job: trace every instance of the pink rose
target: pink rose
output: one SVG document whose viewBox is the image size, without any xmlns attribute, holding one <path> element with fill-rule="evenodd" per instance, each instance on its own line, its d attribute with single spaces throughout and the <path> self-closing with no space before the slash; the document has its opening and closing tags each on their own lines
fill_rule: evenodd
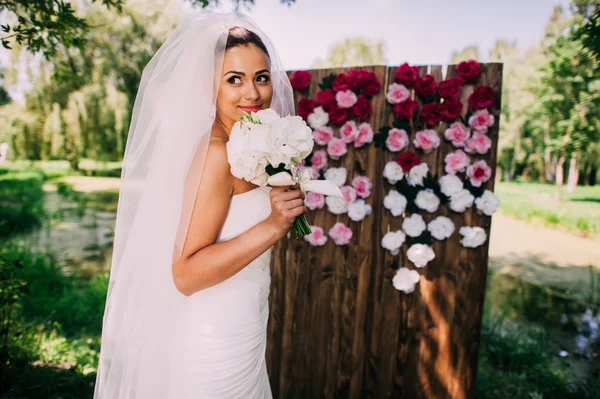
<svg viewBox="0 0 600 399">
<path fill-rule="evenodd" d="M 389 85 L 388 90 L 386 97 L 389 103 L 394 104 L 398 104 L 406 100 L 410 97 L 410 91 L 403 84 L 393 83 Z"/>
<path fill-rule="evenodd" d="M 336 245 L 347 245 L 351 239 L 353 234 L 351 229 L 344 224 L 338 221 L 329 231 L 329 235 L 334 241 Z"/>
<path fill-rule="evenodd" d="M 457 150 L 451 153 L 450 153 L 445 156 L 445 169 L 446 173 L 451 174 L 455 174 L 459 172 L 464 172 L 468 166 L 470 162 L 470 160 L 467 154 L 461 150 Z"/>
<path fill-rule="evenodd" d="M 444 135 L 446 139 L 452 142 L 455 147 L 464 147 L 466 141 L 469 137 L 470 131 L 462 122 L 458 121 L 459 122 L 452 123 L 449 128 L 445 131 Z"/>
<path fill-rule="evenodd" d="M 388 137 L 386 141 L 386 145 L 389 150 L 393 152 L 397 152 L 408 146 L 409 142 L 408 136 L 405 130 L 403 129 L 392 128 L 388 133 Z"/>
<path fill-rule="evenodd" d="M 357 192 L 355 188 L 351 186 L 342 186 L 344 187 L 340 187 L 340 191 L 341 191 L 347 203 L 351 203 L 355 201 L 357 196 Z"/>
<path fill-rule="evenodd" d="M 466 142 L 465 149 L 466 152 L 471 153 L 486 154 L 491 147 L 492 142 L 490 138 L 481 132 L 475 131 L 472 137 Z"/>
<path fill-rule="evenodd" d="M 351 107 L 357 102 L 358 98 L 356 94 L 353 91 L 349 90 L 343 90 L 345 91 L 341 91 L 337 92 L 335 97 L 336 99 L 337 105 L 341 108 L 349 108 Z"/>
<path fill-rule="evenodd" d="M 339 131 L 340 133 L 341 138 L 343 139 L 345 143 L 352 143 L 355 139 L 358 133 L 358 129 L 355 121 L 347 121 L 341 126 Z"/>
<path fill-rule="evenodd" d="M 423 130 L 416 133 L 415 138 L 413 142 L 416 148 L 422 149 L 425 153 L 429 153 L 440 145 L 440 140 L 436 131 L 431 129 L 426 129 L 428 130 Z"/>
<path fill-rule="evenodd" d="M 491 169 L 483 159 L 474 163 L 467 168 L 467 176 L 469 177 L 471 184 L 475 187 L 479 187 L 483 182 L 487 182 L 491 177 L 492 172 Z"/>
<path fill-rule="evenodd" d="M 354 141 L 355 148 L 359 148 L 364 146 L 366 144 L 372 142 L 374 137 L 374 133 L 370 124 L 365 122 L 358 126 L 358 133 Z"/>
<path fill-rule="evenodd" d="M 324 127 L 320 127 L 313 130 L 313 137 L 315 142 L 320 145 L 327 145 L 333 136 L 334 132 L 332 128 L 327 126 L 322 126 Z"/>
<path fill-rule="evenodd" d="M 325 198 L 322 194 L 314 192 L 308 192 L 306 196 L 306 205 L 310 210 L 321 209 L 324 207 L 325 203 Z"/>
<path fill-rule="evenodd" d="M 314 151 L 311 159 L 312 167 L 318 170 L 320 170 L 328 166 L 327 154 L 325 150 Z"/>
<path fill-rule="evenodd" d="M 329 155 L 332 159 L 336 160 L 347 153 L 347 146 L 345 142 L 342 138 L 332 137 L 327 146 L 327 151 Z"/>
<path fill-rule="evenodd" d="M 304 236 L 304 238 L 310 245 L 315 246 L 324 246 L 328 239 L 324 232 L 322 228 L 318 226 L 311 225 L 310 227 L 312 232 L 309 234 Z"/>
<path fill-rule="evenodd" d="M 356 176 L 352 181 L 352 185 L 355 189 L 358 196 L 362 198 L 366 198 L 370 196 L 372 187 L 372 183 L 370 179 L 366 176 Z"/>
<path fill-rule="evenodd" d="M 474 129 L 482 133 L 486 133 L 489 127 L 491 127 L 494 123 L 494 116 L 490 114 L 487 109 L 480 109 L 473 114 L 469 119 L 468 124 Z"/>
<path fill-rule="evenodd" d="M 315 180 L 319 178 L 319 170 L 313 167 L 309 167 L 303 166 L 301 167 L 300 168 L 300 172 L 303 173 L 305 169 L 308 169 L 311 173 L 312 179 Z"/>
</svg>

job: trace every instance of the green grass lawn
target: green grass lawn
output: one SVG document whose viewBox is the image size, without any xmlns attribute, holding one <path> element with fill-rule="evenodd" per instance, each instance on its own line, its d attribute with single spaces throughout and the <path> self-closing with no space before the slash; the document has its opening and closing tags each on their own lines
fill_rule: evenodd
<svg viewBox="0 0 600 399">
<path fill-rule="evenodd" d="M 594 238 L 600 238 L 600 186 L 590 186 L 577 187 L 574 192 L 570 194 L 563 190 L 562 202 L 555 201 L 556 186 L 547 184 L 526 182 L 501 182 L 496 184 L 495 191 L 501 202 L 501 213 L 531 222 L 542 223 L 547 226 L 560 228 Z"/>
</svg>

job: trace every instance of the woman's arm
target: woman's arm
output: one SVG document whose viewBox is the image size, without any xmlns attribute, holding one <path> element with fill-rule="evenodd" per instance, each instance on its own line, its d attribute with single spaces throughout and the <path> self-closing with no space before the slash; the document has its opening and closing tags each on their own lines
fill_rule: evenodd
<svg viewBox="0 0 600 399">
<path fill-rule="evenodd" d="M 241 234 L 227 241 L 215 243 L 226 218 L 231 199 L 234 178 L 231 173 L 228 161 L 225 140 L 213 137 L 210 142 L 204 168 L 181 257 L 173 265 L 173 276 L 176 288 L 186 296 L 217 284 L 233 276 L 268 249 L 288 232 L 295 217 L 306 212 L 300 190 L 284 191 L 289 187 L 278 187 L 271 189 L 270 198 L 272 211 L 269 217 Z"/>
</svg>

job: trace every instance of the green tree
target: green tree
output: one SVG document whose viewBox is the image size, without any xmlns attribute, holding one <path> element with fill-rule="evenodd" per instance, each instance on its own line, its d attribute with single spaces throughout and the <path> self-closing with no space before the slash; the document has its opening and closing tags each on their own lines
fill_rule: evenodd
<svg viewBox="0 0 600 399">
<path fill-rule="evenodd" d="M 476 45 L 467 46 L 460 51 L 454 51 L 450 58 L 450 64 L 457 64 L 462 61 L 465 61 L 471 59 L 477 60 L 481 60 L 479 49 Z"/>
<path fill-rule="evenodd" d="M 333 44 L 329 49 L 326 59 L 317 58 L 313 63 L 313 68 L 333 68 L 372 65 L 383 65 L 387 63 L 384 53 L 385 45 L 383 41 L 379 40 L 373 40 L 362 37 L 355 37 L 351 38 L 347 38 L 340 42 Z"/>
</svg>

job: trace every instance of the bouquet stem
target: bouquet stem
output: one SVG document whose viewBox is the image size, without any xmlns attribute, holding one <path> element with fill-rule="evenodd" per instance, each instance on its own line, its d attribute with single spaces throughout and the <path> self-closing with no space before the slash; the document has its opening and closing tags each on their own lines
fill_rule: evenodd
<svg viewBox="0 0 600 399">
<path fill-rule="evenodd" d="M 306 218 L 304 214 L 302 214 L 295 219 L 293 224 L 293 228 L 296 238 L 300 238 L 304 236 L 312 233 L 312 230 L 311 230 Z"/>
</svg>

